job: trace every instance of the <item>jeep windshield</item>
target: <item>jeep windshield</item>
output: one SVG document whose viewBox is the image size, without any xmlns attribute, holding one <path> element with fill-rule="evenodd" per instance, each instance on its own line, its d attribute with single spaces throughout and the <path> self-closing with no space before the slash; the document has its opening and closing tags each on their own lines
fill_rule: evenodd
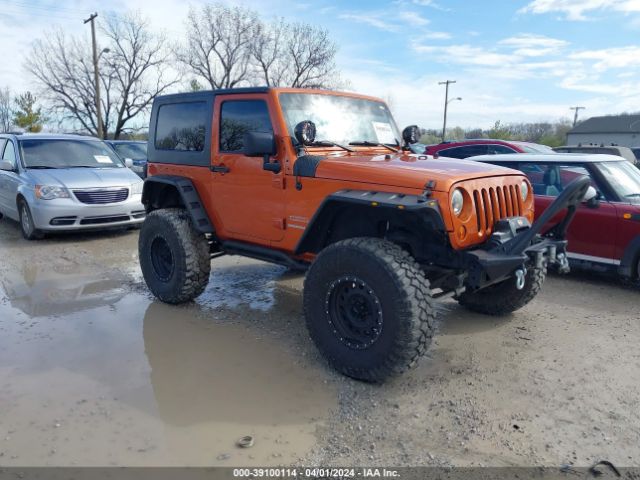
<svg viewBox="0 0 640 480">
<path fill-rule="evenodd" d="M 114 152 L 105 144 L 99 141 L 85 140 L 53 139 L 24 139 L 19 141 L 25 167 L 29 169 L 55 169 L 78 168 L 124 168 L 123 164 Z"/>
<path fill-rule="evenodd" d="M 392 116 L 385 104 L 377 101 L 340 95 L 304 93 L 280 93 L 279 98 L 290 136 L 294 138 L 294 128 L 300 121 L 309 120 L 316 124 L 316 140 L 320 147 L 323 141 L 334 142 L 338 144 L 369 147 L 400 146 L 400 135 Z"/>
<path fill-rule="evenodd" d="M 620 161 L 618 162 L 606 162 L 598 163 L 597 167 L 611 187 L 622 200 L 630 203 L 640 205 L 640 171 L 630 163 L 626 161 Z"/>
</svg>

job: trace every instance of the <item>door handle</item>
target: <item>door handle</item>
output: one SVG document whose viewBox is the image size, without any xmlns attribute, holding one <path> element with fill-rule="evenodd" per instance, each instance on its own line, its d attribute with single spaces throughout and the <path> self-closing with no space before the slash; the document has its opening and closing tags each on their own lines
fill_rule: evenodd
<svg viewBox="0 0 640 480">
<path fill-rule="evenodd" d="M 229 173 L 230 171 L 229 167 L 228 167 L 224 165 L 213 165 L 215 166 L 211 166 L 210 169 L 212 172 L 221 173 Z"/>
</svg>

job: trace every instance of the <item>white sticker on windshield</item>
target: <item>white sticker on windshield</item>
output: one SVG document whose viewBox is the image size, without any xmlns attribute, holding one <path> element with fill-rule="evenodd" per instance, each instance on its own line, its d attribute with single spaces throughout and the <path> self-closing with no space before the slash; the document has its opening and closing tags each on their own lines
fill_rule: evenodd
<svg viewBox="0 0 640 480">
<path fill-rule="evenodd" d="M 113 162 L 109 156 L 103 155 L 94 155 L 95 160 L 99 163 L 106 164 L 112 164 Z"/>
<path fill-rule="evenodd" d="M 395 144 L 396 141 L 391 125 L 387 123 L 381 122 L 372 121 L 372 125 L 373 127 L 379 143 L 390 144 Z"/>
</svg>

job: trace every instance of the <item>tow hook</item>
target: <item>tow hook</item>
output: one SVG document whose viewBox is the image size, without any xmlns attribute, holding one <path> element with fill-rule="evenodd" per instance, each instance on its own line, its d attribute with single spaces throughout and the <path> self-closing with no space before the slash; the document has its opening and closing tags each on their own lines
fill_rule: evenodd
<svg viewBox="0 0 640 480">
<path fill-rule="evenodd" d="M 516 278 L 516 288 L 521 291 L 524 287 L 526 282 L 525 280 L 526 272 L 526 268 L 522 267 L 524 268 L 516 270 L 515 274 Z"/>
<path fill-rule="evenodd" d="M 557 255 L 557 260 L 559 265 L 558 268 L 558 272 L 562 274 L 564 274 L 569 273 L 570 269 L 569 262 L 567 257 L 565 253 L 561 253 Z"/>
</svg>

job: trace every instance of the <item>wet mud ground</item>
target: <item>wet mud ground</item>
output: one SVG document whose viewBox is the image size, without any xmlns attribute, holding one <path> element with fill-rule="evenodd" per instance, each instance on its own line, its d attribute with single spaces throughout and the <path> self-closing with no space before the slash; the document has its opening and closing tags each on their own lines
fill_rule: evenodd
<svg viewBox="0 0 640 480">
<path fill-rule="evenodd" d="M 467 312 L 452 301 L 443 302 L 438 333 L 427 357 L 411 373 L 382 385 L 369 385 L 344 378 L 327 367 L 307 336 L 302 315 L 302 278 L 280 267 L 238 257 L 223 257 L 214 261 L 209 288 L 195 303 L 171 307 L 155 301 L 145 287 L 137 263 L 137 231 L 55 236 L 34 243 L 23 240 L 15 223 L 0 220 L 0 466 L 96 466 L 323 465 L 556 466 L 566 464 L 586 466 L 604 458 L 619 466 L 640 466 L 640 321 L 637 302 L 640 292 L 603 277 L 576 272 L 566 277 L 550 276 L 537 300 L 512 316 L 498 320 Z M 255 445 L 245 450 L 234 445 L 238 437 L 253 435 Z"/>
</svg>

